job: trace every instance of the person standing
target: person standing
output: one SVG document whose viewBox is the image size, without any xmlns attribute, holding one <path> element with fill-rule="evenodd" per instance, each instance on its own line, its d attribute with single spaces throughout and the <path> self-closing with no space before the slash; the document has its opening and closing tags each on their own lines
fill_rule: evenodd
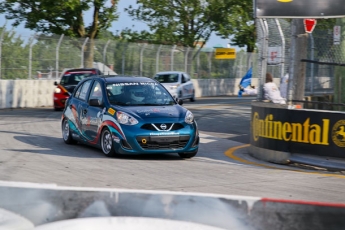
<svg viewBox="0 0 345 230">
<path fill-rule="evenodd" d="M 279 89 L 275 83 L 273 81 L 273 75 L 270 73 L 266 73 L 266 82 L 263 87 L 264 91 L 264 95 L 265 99 L 270 101 L 274 103 L 282 104 L 286 104 L 286 100 L 281 96 L 281 93 Z"/>
<path fill-rule="evenodd" d="M 281 95 L 283 98 L 287 99 L 287 93 L 288 83 L 289 75 L 287 72 L 281 79 L 280 85 L 280 89 Z"/>
</svg>

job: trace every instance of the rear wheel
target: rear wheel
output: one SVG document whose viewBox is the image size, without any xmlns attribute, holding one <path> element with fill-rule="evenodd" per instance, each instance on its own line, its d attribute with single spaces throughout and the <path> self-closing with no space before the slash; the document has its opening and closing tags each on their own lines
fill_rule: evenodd
<svg viewBox="0 0 345 230">
<path fill-rule="evenodd" d="M 194 102 L 195 100 L 195 92 L 193 91 L 192 97 L 190 99 L 191 102 Z"/>
<path fill-rule="evenodd" d="M 113 140 L 112 139 L 112 135 L 108 128 L 104 128 L 101 134 L 101 147 L 104 154 L 108 157 L 114 157 L 116 154 L 114 150 Z"/>
<path fill-rule="evenodd" d="M 197 153 L 197 150 L 196 152 L 188 153 L 179 153 L 179 156 L 182 158 L 190 158 L 194 157 Z"/>
<path fill-rule="evenodd" d="M 77 142 L 77 141 L 73 139 L 71 132 L 70 127 L 68 120 L 69 119 L 64 119 L 62 125 L 62 133 L 63 139 L 66 144 L 76 144 Z"/>
</svg>

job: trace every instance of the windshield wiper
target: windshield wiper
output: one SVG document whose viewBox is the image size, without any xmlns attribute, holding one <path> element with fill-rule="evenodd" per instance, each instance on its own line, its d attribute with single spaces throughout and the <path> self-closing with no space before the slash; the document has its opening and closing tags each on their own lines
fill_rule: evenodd
<svg viewBox="0 0 345 230">
<path fill-rule="evenodd" d="M 154 103 L 156 104 L 152 103 L 147 103 L 143 104 L 139 104 L 142 106 L 160 106 L 171 105 L 169 104 L 160 104 Z"/>
<path fill-rule="evenodd" d="M 116 105 L 121 105 L 125 106 L 130 105 L 123 102 L 111 102 L 111 104 Z"/>
</svg>

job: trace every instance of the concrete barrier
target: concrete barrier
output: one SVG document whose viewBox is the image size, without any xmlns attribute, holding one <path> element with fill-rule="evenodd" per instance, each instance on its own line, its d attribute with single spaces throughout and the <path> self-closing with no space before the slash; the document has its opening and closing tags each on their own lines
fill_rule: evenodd
<svg viewBox="0 0 345 230">
<path fill-rule="evenodd" d="M 315 230 L 328 229 L 343 229 L 345 225 L 345 204 L 297 201 L 291 200 L 281 200 L 257 197 L 234 196 L 215 194 L 188 193 L 178 192 L 113 189 L 63 187 L 59 186 L 14 182 L 0 182 L 0 211 L 5 210 L 7 214 L 12 212 L 11 219 L 18 219 L 26 226 L 30 226 L 30 223 L 39 229 L 49 229 L 40 227 L 55 222 L 57 227 L 60 221 L 73 220 L 89 220 L 93 218 L 108 217 L 122 217 L 153 218 L 165 220 L 168 225 L 169 220 L 192 223 L 224 229 L 257 230 L 266 229 L 297 230 L 311 229 Z M 0 218 L 0 228 L 7 229 L 4 225 L 9 218 Z"/>
<path fill-rule="evenodd" d="M 54 80 L 45 80 L 0 80 L 0 108 L 23 108 L 46 107 L 53 107 L 53 93 L 56 86 L 54 86 Z M 192 79 L 195 89 L 196 97 L 215 96 L 230 96 L 238 94 L 238 86 L 241 79 Z M 253 79 L 253 83 L 257 82 Z"/>
<path fill-rule="evenodd" d="M 0 80 L 0 108 L 23 108 L 46 107 L 53 107 L 53 94 L 55 87 L 53 83 L 56 80 L 42 79 L 40 80 Z M 237 96 L 239 88 L 238 86 L 241 80 L 240 78 L 229 78 L 225 79 L 192 79 L 195 89 L 195 97 L 218 96 Z M 258 86 L 258 79 L 253 77 L 251 85 Z M 280 79 L 275 77 L 274 81 L 279 87 Z"/>
<path fill-rule="evenodd" d="M 0 80 L 0 108 L 23 108 L 44 107 L 48 107 L 53 106 L 53 93 L 56 86 L 54 86 L 54 80 Z"/>
<path fill-rule="evenodd" d="M 255 157 L 270 162 L 282 164 L 292 162 L 302 163 L 334 170 L 341 170 L 345 169 L 345 158 L 344 154 L 345 142 L 345 127 L 344 112 L 319 110 L 299 109 L 289 108 L 288 105 L 284 105 L 254 101 L 252 101 L 252 107 L 250 144 L 249 153 Z"/>
</svg>

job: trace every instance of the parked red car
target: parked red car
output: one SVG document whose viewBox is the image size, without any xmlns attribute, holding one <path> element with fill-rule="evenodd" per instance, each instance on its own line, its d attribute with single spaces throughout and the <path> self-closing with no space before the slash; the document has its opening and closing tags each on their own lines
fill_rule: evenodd
<svg viewBox="0 0 345 230">
<path fill-rule="evenodd" d="M 56 111 L 64 109 L 65 105 L 65 102 L 73 91 L 74 89 L 80 81 L 87 77 L 102 75 L 102 73 L 99 69 L 95 68 L 81 68 L 77 69 L 70 69 L 64 72 L 59 83 L 54 81 L 54 85 L 58 86 L 54 90 L 53 98 L 54 102 L 54 108 Z"/>
</svg>

